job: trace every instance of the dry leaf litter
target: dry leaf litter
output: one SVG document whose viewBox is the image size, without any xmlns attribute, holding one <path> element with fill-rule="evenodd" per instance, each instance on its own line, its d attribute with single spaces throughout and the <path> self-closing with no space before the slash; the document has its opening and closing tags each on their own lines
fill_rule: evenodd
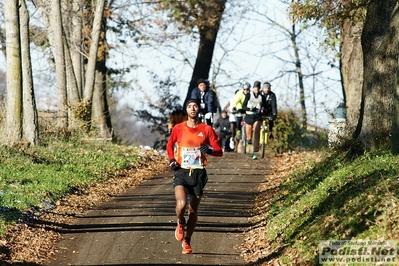
<svg viewBox="0 0 399 266">
<path fill-rule="evenodd" d="M 4 234 L 0 239 L 0 264 L 17 265 L 40 265 L 54 258 L 57 251 L 56 246 L 61 237 L 57 230 L 60 225 L 71 224 L 75 218 L 94 206 L 106 201 L 112 197 L 124 192 L 130 187 L 138 185 L 144 180 L 162 173 L 168 170 L 166 157 L 155 151 L 147 150 L 142 156 L 142 160 L 136 165 L 121 171 L 103 182 L 95 184 L 87 188 L 76 188 L 75 193 L 55 202 L 51 209 L 40 213 L 26 213 L 31 219 L 26 219 L 14 226 L 9 226 Z M 259 188 L 259 194 L 256 199 L 251 220 L 255 221 L 266 220 L 268 207 L 278 189 L 280 183 L 284 177 L 299 167 L 303 166 L 304 153 L 292 153 L 273 156 L 273 170 L 268 176 L 267 181 L 261 184 Z M 245 240 L 242 246 L 244 259 L 249 262 L 253 262 L 267 254 L 269 248 L 263 239 L 262 226 L 248 230 L 245 234 Z M 267 263 L 261 265 L 279 265 L 278 260 L 271 260 Z M 317 153 L 307 152 L 310 157 L 318 157 Z"/>
</svg>

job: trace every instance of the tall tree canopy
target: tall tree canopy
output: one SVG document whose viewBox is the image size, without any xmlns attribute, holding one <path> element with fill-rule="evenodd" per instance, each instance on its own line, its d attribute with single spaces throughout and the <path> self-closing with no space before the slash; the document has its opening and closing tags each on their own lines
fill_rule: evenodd
<svg viewBox="0 0 399 266">
<path fill-rule="evenodd" d="M 203 1 L 191 0 L 187 1 L 169 0 L 163 0 L 161 6 L 162 9 L 172 10 L 169 14 L 176 22 L 182 26 L 184 30 L 191 32 L 197 30 L 200 38 L 199 42 L 199 46 L 193 72 L 185 101 L 189 100 L 192 90 L 196 87 L 198 78 L 204 78 L 208 80 L 217 36 L 222 18 L 225 8 L 226 0 L 209 0 Z"/>
<path fill-rule="evenodd" d="M 348 0 L 334 1 L 330 0 L 326 1 L 298 1 L 292 3 L 292 13 L 294 18 L 305 19 L 316 19 L 320 21 L 321 25 L 330 30 L 335 29 L 339 38 L 342 32 L 342 52 L 349 45 L 348 53 L 341 53 L 341 63 L 347 63 L 353 69 L 359 69 L 359 71 L 351 71 L 343 72 L 346 100 L 351 96 L 359 100 L 359 113 L 353 138 L 359 141 L 364 150 L 374 150 L 387 146 L 390 134 L 395 135 L 395 124 L 393 118 L 397 116 L 394 112 L 393 104 L 397 79 L 397 65 L 398 47 L 396 38 L 397 30 L 397 15 L 396 9 L 398 4 L 396 0 L 379 1 L 375 0 L 360 0 L 352 1 Z M 352 78 L 359 80 L 355 75 L 363 72 L 361 86 L 359 81 L 353 86 L 348 86 Z M 356 111 L 356 104 L 347 110 L 349 115 Z M 361 36 L 361 53 L 359 49 L 359 36 Z M 349 32 L 354 32 L 351 39 Z M 347 58 L 354 54 L 355 58 Z M 354 22 L 348 22 L 349 17 Z"/>
</svg>

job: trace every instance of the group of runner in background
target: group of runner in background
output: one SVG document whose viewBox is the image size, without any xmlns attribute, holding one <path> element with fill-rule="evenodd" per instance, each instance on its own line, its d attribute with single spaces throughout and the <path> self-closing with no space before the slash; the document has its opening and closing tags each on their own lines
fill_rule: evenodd
<svg viewBox="0 0 399 266">
<path fill-rule="evenodd" d="M 217 98 L 215 93 L 210 87 L 209 81 L 205 79 L 199 79 L 197 83 L 197 87 L 192 90 L 191 98 L 196 100 L 200 103 L 199 120 L 213 127 L 217 132 L 221 140 L 220 143 L 224 151 L 229 152 L 236 152 L 241 139 L 242 129 L 245 121 L 245 135 L 247 138 L 247 144 L 253 145 L 253 158 L 256 158 L 256 153 L 259 149 L 259 140 L 261 124 L 264 117 L 269 117 L 269 133 L 268 135 L 269 139 L 274 139 L 273 132 L 274 121 L 277 116 L 277 103 L 275 93 L 271 91 L 271 84 L 268 82 L 261 83 L 260 81 L 255 81 L 251 90 L 251 83 L 245 82 L 240 89 L 236 90 L 234 96 L 223 109 L 218 119 L 214 122 L 214 115 L 217 110 Z M 180 104 L 177 104 L 174 111 L 171 113 L 168 128 L 170 133 L 173 126 L 187 119 Z"/>
<path fill-rule="evenodd" d="M 243 84 L 241 89 L 236 91 L 235 95 L 229 103 L 225 106 L 224 111 L 225 111 L 235 118 L 235 123 L 232 119 L 231 125 L 232 131 L 232 138 L 235 139 L 235 146 L 234 150 L 236 151 L 240 140 L 241 140 L 242 128 L 245 121 L 245 135 L 249 145 L 253 144 L 253 159 L 257 158 L 256 153 L 259 149 L 259 138 L 262 121 L 265 117 L 269 117 L 268 134 L 269 139 L 274 139 L 273 132 L 274 121 L 277 117 L 277 102 L 275 93 L 271 91 L 271 84 L 268 82 L 264 82 L 262 86 L 261 81 L 254 81 L 252 92 L 250 83 L 246 82 Z"/>
</svg>

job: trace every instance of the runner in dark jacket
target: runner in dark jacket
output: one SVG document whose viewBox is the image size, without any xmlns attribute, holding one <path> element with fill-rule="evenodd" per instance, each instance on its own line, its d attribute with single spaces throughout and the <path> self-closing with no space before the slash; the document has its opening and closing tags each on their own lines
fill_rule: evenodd
<svg viewBox="0 0 399 266">
<path fill-rule="evenodd" d="M 229 117 L 225 111 L 223 111 L 222 110 L 221 115 L 216 121 L 214 124 L 214 128 L 215 128 L 220 138 L 220 143 L 222 148 L 225 148 L 226 146 L 226 139 L 227 141 L 228 137 L 231 137 L 232 133 L 230 129 L 230 122 Z"/>
<path fill-rule="evenodd" d="M 212 127 L 213 123 L 213 115 L 216 111 L 216 96 L 215 92 L 211 89 L 209 85 L 209 81 L 202 78 L 198 80 L 197 85 L 198 87 L 194 88 L 191 94 L 191 99 L 194 99 L 200 102 L 200 118 L 204 118 L 204 122 Z"/>
<path fill-rule="evenodd" d="M 273 139 L 274 137 L 272 133 L 273 128 L 274 124 L 274 120 L 276 120 L 277 116 L 277 104 L 276 97 L 275 93 L 271 91 L 271 84 L 268 82 L 264 82 L 262 88 L 262 94 L 265 98 L 265 101 L 264 110 L 262 110 L 262 115 L 265 116 L 272 117 L 272 120 L 269 120 L 269 139 Z"/>
</svg>

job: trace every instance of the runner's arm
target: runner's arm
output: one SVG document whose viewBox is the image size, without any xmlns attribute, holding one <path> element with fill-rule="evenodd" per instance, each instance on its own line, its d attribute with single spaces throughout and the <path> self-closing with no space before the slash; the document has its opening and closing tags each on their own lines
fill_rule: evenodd
<svg viewBox="0 0 399 266">
<path fill-rule="evenodd" d="M 209 142 L 209 145 L 213 148 L 213 152 L 211 154 L 212 156 L 221 157 L 223 154 L 222 148 L 221 147 L 219 143 L 220 143 L 220 139 L 216 132 L 212 127 L 208 127 L 207 134 L 207 138 Z"/>
<path fill-rule="evenodd" d="M 235 107 L 237 109 L 241 109 L 241 108 L 237 106 L 240 99 L 241 93 L 239 92 L 235 94 L 231 102 L 232 107 Z"/>
<path fill-rule="evenodd" d="M 274 121 L 277 117 L 277 103 L 275 94 L 273 92 L 272 97 L 271 104 L 272 110 L 272 114 Z"/>
<path fill-rule="evenodd" d="M 248 105 L 248 102 L 250 98 L 250 93 L 247 93 L 245 96 L 245 100 L 244 98 L 242 109 L 246 111 L 250 111 L 252 109 L 246 105 Z"/>
<path fill-rule="evenodd" d="M 264 94 L 261 94 L 262 100 L 262 104 L 260 109 L 262 110 L 260 112 L 262 116 L 266 113 L 267 108 L 267 104 L 266 97 Z"/>
<path fill-rule="evenodd" d="M 177 136 L 180 132 L 181 126 L 180 128 L 177 124 L 174 128 L 173 126 L 167 145 L 166 148 L 169 160 L 174 159 L 175 159 L 174 150 L 174 145 L 177 140 Z"/>
<path fill-rule="evenodd" d="M 223 109 L 223 111 L 225 111 L 227 113 L 231 113 L 230 109 L 229 111 L 230 104 L 230 100 L 225 106 Z"/>
<path fill-rule="evenodd" d="M 191 97 L 189 98 L 193 99 L 200 100 L 198 97 L 198 94 L 199 90 L 197 87 L 193 89 L 191 93 Z"/>
<path fill-rule="evenodd" d="M 217 129 L 219 127 L 220 127 L 221 122 L 220 124 L 220 119 L 219 117 L 213 125 L 213 127 Z"/>
</svg>

